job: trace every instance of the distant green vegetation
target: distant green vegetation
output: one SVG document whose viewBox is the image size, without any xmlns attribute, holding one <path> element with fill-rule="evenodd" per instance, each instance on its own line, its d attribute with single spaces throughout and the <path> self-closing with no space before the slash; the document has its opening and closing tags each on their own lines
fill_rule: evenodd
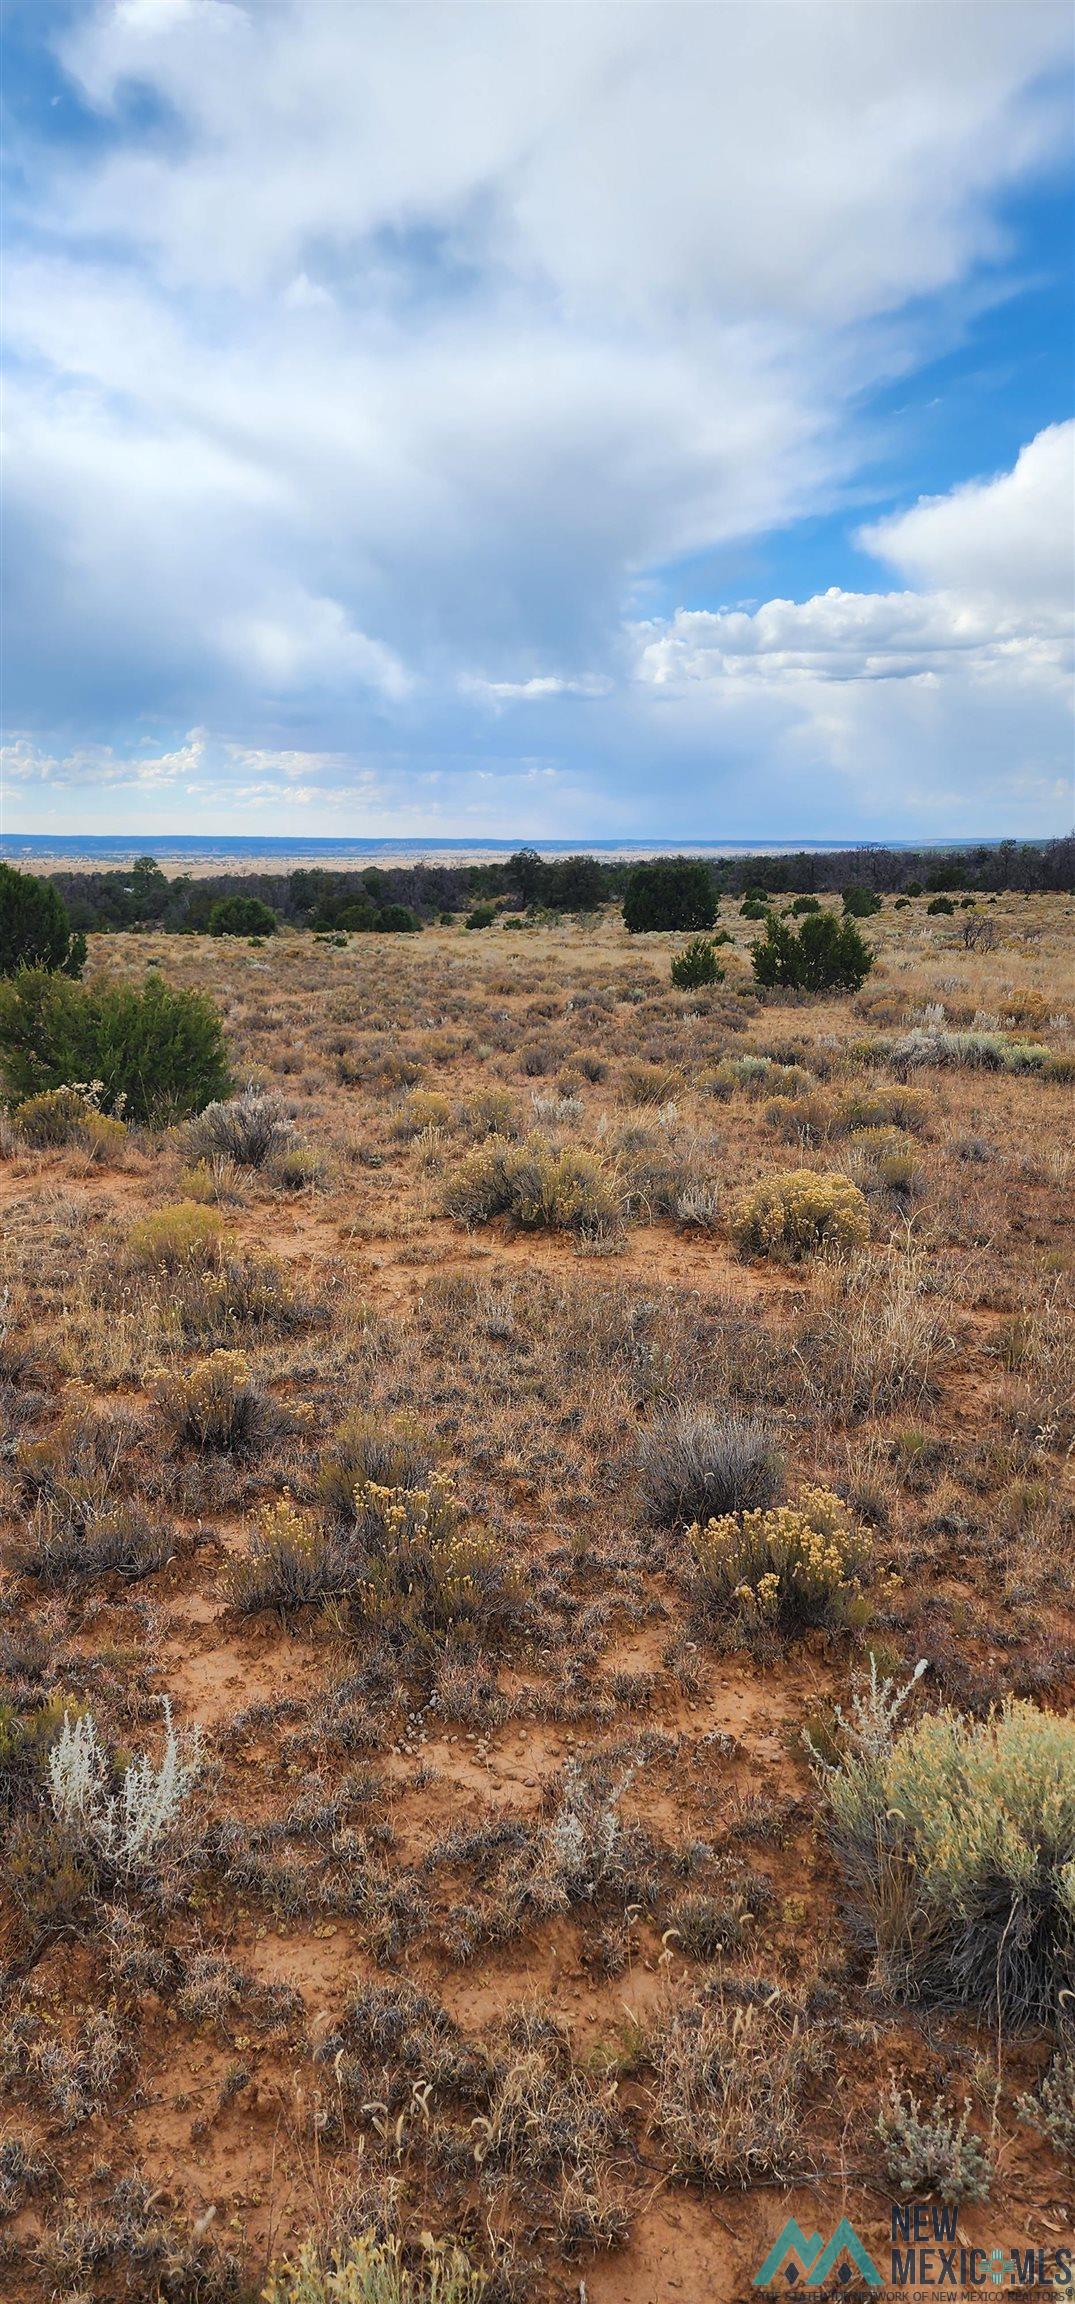
<svg viewBox="0 0 1075 2304">
<path fill-rule="evenodd" d="M 237 898 L 264 904 L 279 924 L 323 933 L 392 932 L 461 915 L 489 903 L 536 917 L 594 912 L 604 905 L 626 903 L 635 933 L 657 928 L 703 931 L 712 925 L 722 895 L 738 901 L 746 918 L 761 918 L 776 898 L 796 898 L 802 908 L 822 895 L 847 894 L 868 899 L 871 910 L 883 894 L 1010 890 L 1075 892 L 1075 838 L 1037 843 L 1009 842 L 952 853 L 884 849 L 728 857 L 657 856 L 644 863 L 585 854 L 549 857 L 525 847 L 502 859 L 472 864 L 417 863 L 344 869 L 304 866 L 287 873 L 222 871 L 210 877 L 167 876 L 153 856 L 141 856 L 127 867 L 96 871 L 55 870 L 46 881 L 66 906 L 72 932 L 148 929 L 204 934 L 220 906 Z"/>
<path fill-rule="evenodd" d="M 719 898 L 709 866 L 699 859 L 673 858 L 638 864 L 628 878 L 623 907 L 623 921 L 631 933 L 671 930 L 702 930 L 710 928 L 716 919 Z"/>
</svg>

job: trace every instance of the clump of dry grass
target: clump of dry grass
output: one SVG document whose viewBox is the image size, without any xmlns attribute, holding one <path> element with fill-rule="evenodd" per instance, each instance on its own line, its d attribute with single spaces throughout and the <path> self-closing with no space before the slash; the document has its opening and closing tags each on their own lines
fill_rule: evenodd
<svg viewBox="0 0 1075 2304">
<path fill-rule="evenodd" d="M 266 1425 L 268 1407 L 245 1354 L 219 1347 L 186 1372 L 160 1372 L 153 1384 L 158 1407 L 173 1437 L 187 1441 L 201 1450 L 232 1451 L 250 1446 Z"/>
<path fill-rule="evenodd" d="M 784 1456 L 770 1428 L 757 1419 L 730 1411 L 702 1413 L 683 1408 L 665 1412 L 642 1436 L 639 1451 L 644 1496 L 649 1514 L 661 1526 L 675 1527 L 746 1509 L 764 1509 L 777 1501 L 784 1485 Z"/>
<path fill-rule="evenodd" d="M 809 2164 L 801 2130 L 805 2085 L 820 2063 L 819 2050 L 801 2021 L 780 1999 L 734 2001 L 720 1983 L 712 1981 L 682 2003 L 665 2022 L 654 2044 L 656 2118 L 669 2152 L 673 2175 L 683 2179 L 744 2188 L 759 2182 L 789 2183 Z"/>
<path fill-rule="evenodd" d="M 311 1515 L 302 1513 L 287 1495 L 260 1510 L 246 1552 L 233 1560 L 229 1569 L 227 1587 L 232 1604 L 245 1614 L 268 1610 L 284 1615 L 326 1601 L 339 1591 L 343 1570 L 340 1554 Z"/>
<path fill-rule="evenodd" d="M 369 1484 L 390 1488 L 418 1488 L 432 1473 L 434 1457 L 429 1437 L 416 1418 L 359 1411 L 346 1418 L 337 1428 L 321 1461 L 318 1474 L 318 1491 L 327 1511 L 337 1522 L 354 1525 L 357 1517 L 356 1496 Z"/>
<path fill-rule="evenodd" d="M 423 1488 L 384 1486 L 367 1480 L 355 1493 L 355 1517 L 360 1553 L 348 1578 L 351 1615 L 358 1621 L 392 1635 L 486 1633 L 510 1620 L 517 1606 L 515 1581 L 500 1545 L 487 1532 L 466 1530 L 446 1475 L 434 1471 Z"/>
<path fill-rule="evenodd" d="M 324 2251 L 316 2241 L 303 2242 L 296 2257 L 274 2268 L 263 2292 L 263 2304 L 479 2304 L 488 2287 L 488 2276 L 475 2266 L 455 2242 L 438 2242 L 424 2234 L 419 2257 L 409 2265 L 398 2237 L 383 2238 L 368 2230 Z"/>
<path fill-rule="evenodd" d="M 889 1244 L 880 1260 L 862 1255 L 816 1276 L 800 1340 L 800 1363 L 819 1412 L 834 1413 L 845 1421 L 885 1413 L 897 1407 L 920 1407 L 933 1393 L 940 1373 L 950 1358 L 954 1339 L 935 1293 L 935 1265 L 924 1249 L 905 1244 L 902 1238 Z"/>
<path fill-rule="evenodd" d="M 535 2176 L 555 2186 L 557 2228 L 564 2247 L 611 2245 L 626 2238 L 628 2223 L 623 2167 L 626 2132 L 618 2106 L 615 2082 L 581 2072 L 574 2062 L 568 2037 L 541 2009 L 523 2007 L 508 2022 L 503 2052 L 496 2058 L 484 2110 L 473 2122 L 476 2158 L 485 2192 L 495 2194 L 504 2176 L 528 2183 Z"/>
<path fill-rule="evenodd" d="M 212 1209 L 193 1201 L 184 1201 L 173 1207 L 161 1209 L 136 1223 L 131 1229 L 128 1240 L 128 1259 L 132 1267 L 148 1271 L 158 1271 L 171 1275 L 184 1271 L 206 1271 L 219 1265 L 226 1243 L 226 1233 L 221 1219 Z"/>
</svg>

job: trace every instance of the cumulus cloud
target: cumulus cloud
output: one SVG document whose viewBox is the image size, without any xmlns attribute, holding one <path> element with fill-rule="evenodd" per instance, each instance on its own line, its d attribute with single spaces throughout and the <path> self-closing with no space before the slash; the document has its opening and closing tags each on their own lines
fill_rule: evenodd
<svg viewBox="0 0 1075 2304">
<path fill-rule="evenodd" d="M 834 587 L 803 602 L 775 598 L 753 611 L 681 612 L 667 623 L 639 626 L 638 677 L 660 688 L 682 682 L 736 679 L 841 681 L 938 680 L 949 675 L 1062 689 L 1070 669 L 1075 579 L 1075 422 L 1049 427 L 1023 449 L 1012 471 L 929 499 L 858 532 L 864 547 L 929 588 L 880 593 L 849 592 Z"/>
<path fill-rule="evenodd" d="M 494 830 L 540 786 L 567 833 L 641 807 L 642 762 L 660 779 L 659 815 L 681 784 L 696 824 L 712 798 L 674 693 L 752 686 L 927 679 L 956 660 L 979 683 L 1010 642 L 1026 663 L 1051 634 L 1026 622 L 1036 502 L 1051 492 L 1048 433 L 1009 476 L 1013 564 L 1004 619 L 962 586 L 959 552 L 985 566 L 980 487 L 871 525 L 865 543 L 916 590 L 769 603 L 753 617 L 684 615 L 625 639 L 624 621 L 656 570 L 769 532 L 849 497 L 875 444 L 860 415 L 864 397 L 949 340 L 970 283 L 1012 261 L 998 202 L 1054 167 L 1065 149 L 1066 22 L 1051 0 L 869 4 L 798 0 L 774 13 L 754 0 L 573 9 L 279 0 L 89 0 L 41 28 L 92 131 L 69 140 L 15 131 L 20 181 L 8 203 L 5 320 L 9 341 L 7 708 L 62 779 L 65 761 L 138 762 L 144 727 L 167 729 L 166 759 L 192 727 L 212 730 L 207 771 L 226 789 L 340 790 L 356 807 L 483 812 Z M 241 749 L 316 762 L 308 777 L 244 772 Z M 731 777 L 747 755 L 729 736 Z"/>
<path fill-rule="evenodd" d="M 788 762 L 822 759 L 863 796 L 881 800 L 887 784 L 928 823 L 957 807 L 968 769 L 977 806 L 1029 806 L 1063 823 L 1072 793 L 1072 648 L 1075 590 L 1075 424 L 1050 427 L 1024 448 L 1011 472 L 928 499 L 861 532 L 865 547 L 925 585 L 920 589 L 858 594 L 834 588 L 801 602 L 775 598 L 752 611 L 679 612 L 669 620 L 636 626 L 636 679 L 641 687 L 680 706 L 681 740 L 707 708 L 711 739 L 745 742 L 747 730 Z"/>
<path fill-rule="evenodd" d="M 859 540 L 863 547 L 898 570 L 911 583 L 1012 604 L 1026 618 L 1039 608 L 1050 608 L 1069 618 L 1075 596 L 1075 426 L 1069 422 L 1049 426 L 1023 448 L 1011 472 L 960 486 L 943 496 L 925 497 L 908 510 L 860 529 Z"/>
</svg>

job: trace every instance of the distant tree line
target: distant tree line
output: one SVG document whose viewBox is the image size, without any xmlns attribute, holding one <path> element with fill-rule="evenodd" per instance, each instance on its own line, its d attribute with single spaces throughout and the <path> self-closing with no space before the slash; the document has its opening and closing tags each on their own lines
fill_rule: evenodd
<svg viewBox="0 0 1075 2304">
<path fill-rule="evenodd" d="M 247 906 L 263 905 L 276 923 L 328 932 L 414 928 L 484 903 L 533 912 L 585 913 L 624 899 L 649 925 L 672 925 L 663 918 L 660 882 L 679 877 L 687 862 L 693 895 L 688 928 L 709 926 L 720 896 L 765 898 L 819 895 L 853 887 L 881 894 L 1026 891 L 1075 892 L 1075 836 L 1048 841 L 1004 843 L 953 850 L 863 847 L 858 850 L 698 859 L 606 860 L 587 854 L 545 859 L 533 848 L 485 863 L 369 865 L 356 870 L 303 867 L 284 873 L 227 873 L 169 878 L 148 855 L 123 868 L 93 871 L 53 870 L 47 879 L 62 898 L 74 934 L 146 927 L 181 933 L 207 932 L 227 920 L 226 932 L 267 933 L 267 919 Z"/>
</svg>

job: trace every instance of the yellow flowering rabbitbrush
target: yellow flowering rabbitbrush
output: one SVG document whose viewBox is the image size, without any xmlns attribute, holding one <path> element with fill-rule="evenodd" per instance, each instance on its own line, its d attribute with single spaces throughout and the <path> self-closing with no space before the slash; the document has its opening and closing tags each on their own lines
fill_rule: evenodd
<svg viewBox="0 0 1075 2304">
<path fill-rule="evenodd" d="M 512 1612 L 512 1587 L 501 1550 L 490 1535 L 461 1529 L 459 1507 L 446 1474 L 434 1472 L 424 1487 L 387 1486 L 370 1480 L 360 1484 L 354 1495 L 355 1521 L 365 1556 L 351 1592 L 352 1612 L 363 1623 L 433 1634 L 492 1625 Z"/>
<path fill-rule="evenodd" d="M 704 1615 L 737 1615 L 752 1627 L 792 1634 L 813 1626 L 836 1628 L 850 1621 L 861 1598 L 861 1579 L 868 1557 L 868 1544 L 843 1501 L 831 1491 L 811 1486 L 803 1490 L 795 1504 L 723 1516 L 692 1527 L 686 1536 L 692 1555 L 691 1583 L 695 1600 Z"/>
<path fill-rule="evenodd" d="M 742 1255 L 777 1256 L 794 1260 L 824 1250 L 844 1253 L 867 1246 L 870 1234 L 869 1213 L 864 1195 L 845 1175 L 801 1169 L 769 1175 L 740 1200 L 732 1216 L 732 1235 Z"/>
<path fill-rule="evenodd" d="M 201 1449 L 231 1450 L 250 1439 L 258 1421 L 261 1399 L 249 1362 L 242 1352 L 218 1347 L 185 1373 L 159 1373 L 154 1386 L 161 1413 L 176 1434 Z"/>
</svg>

